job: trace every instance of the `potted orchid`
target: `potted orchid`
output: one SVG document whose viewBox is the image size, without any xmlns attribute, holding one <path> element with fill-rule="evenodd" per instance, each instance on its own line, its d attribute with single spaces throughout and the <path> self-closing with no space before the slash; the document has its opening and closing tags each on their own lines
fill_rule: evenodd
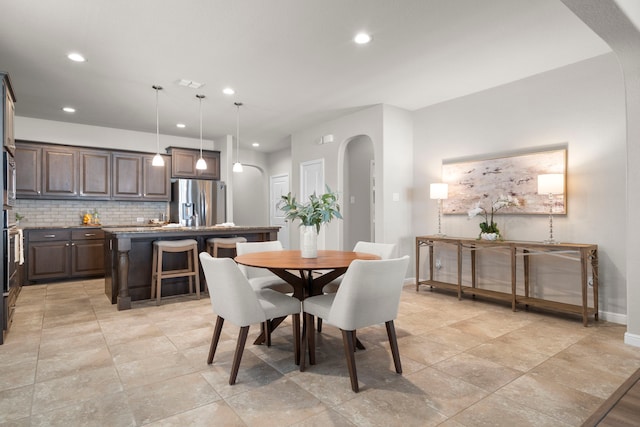
<svg viewBox="0 0 640 427">
<path fill-rule="evenodd" d="M 302 257 L 307 258 L 317 258 L 317 235 L 320 231 L 321 224 L 328 223 L 334 218 L 342 219 L 338 203 L 338 196 L 326 185 L 326 193 L 319 196 L 314 193 L 309 196 L 309 201 L 305 203 L 299 203 L 291 193 L 281 196 L 281 199 L 277 206 L 284 213 L 287 220 L 300 220 L 301 233 L 300 238 Z"/>
<path fill-rule="evenodd" d="M 496 240 L 501 239 L 500 231 L 497 225 L 494 221 L 494 215 L 501 209 L 509 207 L 516 207 L 520 206 L 520 200 L 510 195 L 500 195 L 496 200 L 491 203 L 490 207 L 490 211 L 481 205 L 481 201 L 476 202 L 474 206 L 468 210 L 468 217 L 471 218 L 481 215 L 485 220 L 479 224 L 481 231 L 479 235 L 479 239 L 488 240 Z"/>
</svg>

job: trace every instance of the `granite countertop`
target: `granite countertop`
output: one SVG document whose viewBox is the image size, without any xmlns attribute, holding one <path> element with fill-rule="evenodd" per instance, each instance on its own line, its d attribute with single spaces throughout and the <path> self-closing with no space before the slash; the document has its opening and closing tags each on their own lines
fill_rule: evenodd
<svg viewBox="0 0 640 427">
<path fill-rule="evenodd" d="M 49 226 L 32 226 L 18 227 L 24 230 L 32 230 L 55 229 L 84 229 L 107 228 L 120 228 L 124 227 L 139 228 L 145 228 L 158 227 L 158 224 L 143 224 L 107 225 L 85 225 L 81 224 L 79 225 L 71 225 Z"/>
<path fill-rule="evenodd" d="M 105 232 L 114 233 L 138 233 L 161 232 L 196 232 L 219 231 L 231 231 L 235 232 L 240 231 L 249 231 L 269 229 L 279 230 L 280 226 L 200 226 L 196 227 L 178 226 L 159 226 L 119 226 L 111 227 L 103 226 L 102 228 Z"/>
</svg>

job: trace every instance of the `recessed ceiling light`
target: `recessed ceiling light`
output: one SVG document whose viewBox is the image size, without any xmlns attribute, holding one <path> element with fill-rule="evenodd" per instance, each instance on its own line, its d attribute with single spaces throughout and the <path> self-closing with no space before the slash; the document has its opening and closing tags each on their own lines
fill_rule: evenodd
<svg viewBox="0 0 640 427">
<path fill-rule="evenodd" d="M 178 123 L 177 122 L 176 127 L 181 128 L 186 128 L 186 125 L 182 123 Z"/>
<path fill-rule="evenodd" d="M 231 95 L 235 94 L 235 90 L 234 89 L 230 87 L 227 87 L 223 89 L 222 92 L 227 95 Z"/>
<path fill-rule="evenodd" d="M 358 33 L 354 38 L 355 43 L 360 44 L 366 44 L 370 42 L 372 38 L 371 37 L 369 34 L 362 32 L 360 33 Z"/>
<path fill-rule="evenodd" d="M 76 109 L 71 107 L 63 107 L 62 110 L 67 113 L 75 113 L 76 111 Z"/>
<path fill-rule="evenodd" d="M 86 58 L 82 55 L 74 52 L 67 55 L 68 59 L 75 62 L 86 62 Z"/>
<path fill-rule="evenodd" d="M 253 142 L 252 145 L 254 147 L 259 147 L 260 144 L 257 142 Z"/>
</svg>

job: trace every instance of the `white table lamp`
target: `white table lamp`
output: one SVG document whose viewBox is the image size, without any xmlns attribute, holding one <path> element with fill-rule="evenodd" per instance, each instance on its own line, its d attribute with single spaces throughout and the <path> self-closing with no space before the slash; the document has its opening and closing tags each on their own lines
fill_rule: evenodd
<svg viewBox="0 0 640 427">
<path fill-rule="evenodd" d="M 549 244 L 558 244 L 559 242 L 555 241 L 553 237 L 553 207 L 554 203 L 553 196 L 555 195 L 564 194 L 564 174 L 544 174 L 542 175 L 538 175 L 538 194 L 543 195 L 548 193 L 549 205 L 549 238 L 543 242 Z"/>
<path fill-rule="evenodd" d="M 430 199 L 438 199 L 438 231 L 437 236 L 445 236 L 441 231 L 442 204 L 442 200 L 449 198 L 448 197 L 448 184 L 444 183 L 430 183 Z"/>
</svg>

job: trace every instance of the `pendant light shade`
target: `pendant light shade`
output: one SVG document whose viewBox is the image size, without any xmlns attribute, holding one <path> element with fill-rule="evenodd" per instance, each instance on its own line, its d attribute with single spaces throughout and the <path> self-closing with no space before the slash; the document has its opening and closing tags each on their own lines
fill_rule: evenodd
<svg viewBox="0 0 640 427">
<path fill-rule="evenodd" d="M 159 118 L 158 95 L 159 91 L 163 89 L 160 85 L 153 85 L 152 87 L 156 92 L 156 138 L 157 150 L 155 155 L 152 161 L 152 166 L 156 166 L 161 167 L 165 165 L 164 159 L 159 152 Z"/>
<path fill-rule="evenodd" d="M 236 161 L 233 165 L 232 171 L 235 172 L 240 173 L 238 172 L 243 172 L 243 167 L 241 163 L 239 161 L 239 134 L 240 124 L 239 126 L 240 120 L 239 115 L 240 107 L 244 104 L 237 102 L 233 104 L 236 105 L 237 109 L 237 120 L 236 147 Z"/>
<path fill-rule="evenodd" d="M 196 169 L 201 170 L 206 170 L 207 166 L 206 162 L 203 157 L 203 150 L 202 127 L 202 101 L 205 97 L 205 95 L 195 95 L 199 100 L 199 105 L 200 137 L 200 157 L 196 163 Z"/>
</svg>

